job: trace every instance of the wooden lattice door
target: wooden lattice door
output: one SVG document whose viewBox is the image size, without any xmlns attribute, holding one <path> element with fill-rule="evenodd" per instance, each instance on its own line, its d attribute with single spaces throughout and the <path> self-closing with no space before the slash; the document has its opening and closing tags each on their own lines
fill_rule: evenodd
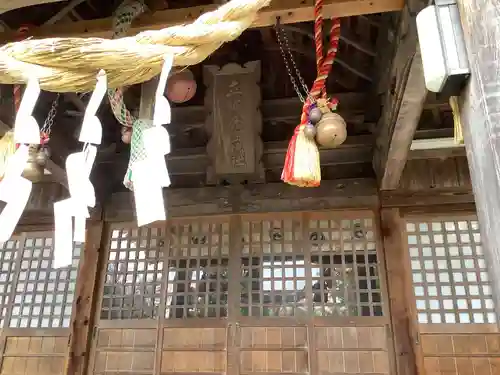
<svg viewBox="0 0 500 375">
<path fill-rule="evenodd" d="M 170 221 L 165 226 L 137 228 L 133 226 L 115 225 L 111 228 L 107 262 L 101 287 L 100 315 L 95 330 L 92 356 L 89 368 L 91 373 L 98 375 L 123 373 L 128 374 L 173 374 L 200 373 L 223 374 L 227 372 L 228 340 L 230 321 L 228 317 L 228 286 L 230 282 L 229 261 L 229 219 L 197 219 Z"/>
<path fill-rule="evenodd" d="M 417 334 L 414 342 L 421 374 L 432 375 L 474 374 L 487 375 L 500 375 L 500 336 L 494 304 L 493 292 L 483 251 L 477 218 L 472 216 L 422 217 L 407 217 L 406 228 L 408 243 L 408 261 L 414 298 L 410 307 L 414 312 L 415 330 Z"/>
<path fill-rule="evenodd" d="M 230 243 L 230 225 L 229 218 L 216 219 L 211 218 L 174 221 L 169 223 L 168 228 L 170 241 L 168 254 L 165 311 L 161 320 L 161 374 L 207 373 L 219 375 L 227 373 L 229 361 L 228 356 L 232 349 L 230 341 L 232 319 L 229 304 L 230 282 L 236 278 L 231 272 L 229 255 Z"/>
<path fill-rule="evenodd" d="M 82 245 L 74 246 L 72 265 L 57 269 L 52 268 L 53 258 L 53 245 L 52 232 L 31 232 L 17 234 L 8 241 L 0 245 L 0 374 L 5 375 L 15 374 L 20 375 L 36 374 L 41 375 L 54 375 L 63 374 L 68 339 L 80 256 Z"/>
<path fill-rule="evenodd" d="M 165 229 L 160 227 L 146 228 L 136 228 L 134 224 L 126 225 L 121 224 L 112 226 L 108 235 L 109 239 L 105 266 L 102 270 L 100 297 L 97 310 L 99 314 L 94 331 L 89 373 L 96 374 L 153 374 L 156 362 L 158 343 L 158 323 L 161 312 L 161 291 L 163 283 L 165 262 L 163 257 L 165 234 Z"/>
<path fill-rule="evenodd" d="M 101 315 L 96 326 L 91 372 L 96 375 L 141 374 L 183 375 L 188 374 L 232 375 L 283 374 L 390 374 L 389 349 L 391 345 L 388 316 L 384 307 L 383 267 L 377 246 L 375 221 L 371 212 L 299 213 L 197 218 L 168 221 L 163 227 L 135 229 L 121 225 L 112 228 L 99 310 Z"/>
<path fill-rule="evenodd" d="M 380 255 L 377 251 L 376 226 L 371 212 L 326 212 L 309 214 L 297 213 L 242 216 L 242 243 L 233 250 L 237 253 L 240 272 L 235 348 L 236 363 L 239 374 L 306 374 L 390 374 L 390 342 L 389 316 L 384 310 L 383 298 L 384 290 Z"/>
</svg>

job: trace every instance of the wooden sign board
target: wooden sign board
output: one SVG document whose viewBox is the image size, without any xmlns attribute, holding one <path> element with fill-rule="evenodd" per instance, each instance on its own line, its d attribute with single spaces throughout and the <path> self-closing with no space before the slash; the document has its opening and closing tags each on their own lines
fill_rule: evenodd
<svg viewBox="0 0 500 375">
<path fill-rule="evenodd" d="M 207 172 L 207 182 L 212 185 L 224 179 L 233 182 L 239 181 L 260 179 L 263 174 L 260 160 L 262 156 L 262 142 L 260 136 L 262 125 L 262 117 L 259 109 L 261 101 L 259 81 L 261 73 L 261 66 L 260 61 L 252 61 L 242 66 L 232 63 L 220 68 L 216 66 L 204 66 L 204 81 L 207 88 L 205 99 L 205 106 L 207 113 L 207 118 L 205 124 L 209 137 L 207 151 L 211 164 Z"/>
</svg>

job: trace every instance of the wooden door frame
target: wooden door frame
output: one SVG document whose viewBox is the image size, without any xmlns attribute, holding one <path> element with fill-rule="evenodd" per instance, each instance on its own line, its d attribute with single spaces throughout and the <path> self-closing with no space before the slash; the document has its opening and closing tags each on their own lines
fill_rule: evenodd
<svg viewBox="0 0 500 375">
<path fill-rule="evenodd" d="M 405 221 L 398 208 L 383 208 L 380 212 L 380 222 L 386 266 L 386 276 L 388 280 L 388 287 L 390 316 L 394 342 L 395 358 L 397 374 L 402 375 L 424 374 L 423 359 L 420 343 L 418 329 L 416 325 L 417 317 L 413 292 L 411 274 L 409 267 L 408 248 Z"/>
</svg>

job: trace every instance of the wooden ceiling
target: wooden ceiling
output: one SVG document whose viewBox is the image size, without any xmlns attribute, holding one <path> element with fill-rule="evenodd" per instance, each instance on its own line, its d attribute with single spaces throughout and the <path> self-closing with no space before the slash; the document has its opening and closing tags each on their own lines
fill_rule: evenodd
<svg viewBox="0 0 500 375">
<path fill-rule="evenodd" d="M 173 150 L 167 161 L 174 187 L 198 187 L 206 185 L 206 169 L 208 162 L 206 153 L 207 135 L 204 125 L 206 115 L 203 105 L 205 93 L 202 77 L 202 65 L 223 65 L 231 62 L 242 63 L 259 59 L 263 65 L 261 82 L 264 150 L 263 159 L 267 182 L 279 182 L 288 142 L 300 117 L 301 105 L 291 84 L 283 62 L 272 26 L 249 29 L 237 40 L 225 45 L 202 64 L 190 67 L 198 82 L 197 95 L 186 104 L 174 106 L 172 123 L 168 126 Z M 348 139 L 340 148 L 331 150 L 321 150 L 322 176 L 326 180 L 365 177 L 373 177 L 373 152 L 386 90 L 392 84 L 386 73 L 391 58 L 394 35 L 397 28 L 397 12 L 346 17 L 342 19 L 341 40 L 338 55 L 328 82 L 328 93 L 339 98 L 339 113 L 346 119 L 348 126 Z M 29 11 L 17 10 L 0 16 L 5 27 L 13 31 L 24 23 L 42 27 L 32 29 L 35 36 L 44 34 L 49 30 L 66 30 L 66 33 L 82 34 L 81 25 L 90 26 L 88 35 L 102 32 L 119 1 L 75 0 L 68 2 L 40 5 Z M 103 140 L 94 174 L 103 195 L 123 189 L 121 182 L 128 162 L 129 146 L 121 142 L 120 127 L 110 111 L 109 104 L 105 100 L 98 114 L 104 126 Z M 88 95 L 65 94 L 60 97 L 60 103 L 53 130 L 54 161 L 62 166 L 67 154 L 81 147 L 76 140 Z M 300 22 L 286 25 L 285 29 L 298 67 L 309 87 L 315 77 L 315 63 L 312 22 Z M 448 104 L 433 96 L 427 101 L 416 137 L 432 137 L 439 132 L 448 134 L 452 125 Z M 144 17 L 153 17 L 155 27 L 169 22 L 166 15 L 173 11 L 170 20 L 187 7 L 213 7 L 208 1 L 154 0 L 147 5 L 155 11 Z M 56 94 L 43 93 L 34 115 L 43 123 Z M 140 93 L 140 87 L 129 87 L 126 93 L 126 100 L 130 110 L 137 112 Z M 335 9 L 337 1 L 325 0 L 327 13 Z M 311 7 L 312 1 L 297 2 L 290 0 L 297 9 L 303 6 Z M 143 18 L 134 28 L 139 29 L 146 23 Z M 288 21 L 308 16 L 294 14 Z M 7 32 L 1 34 L 6 40 L 14 35 Z M 395 2 L 386 1 L 384 7 L 394 6 Z M 274 0 L 272 6 L 281 6 L 281 2 Z"/>
</svg>

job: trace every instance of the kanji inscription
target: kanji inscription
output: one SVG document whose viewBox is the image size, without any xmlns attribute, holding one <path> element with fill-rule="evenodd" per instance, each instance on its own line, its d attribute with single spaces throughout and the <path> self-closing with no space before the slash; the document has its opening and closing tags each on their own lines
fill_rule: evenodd
<svg viewBox="0 0 500 375">
<path fill-rule="evenodd" d="M 261 115 L 259 108 L 261 99 L 259 83 L 260 77 L 260 61 L 246 63 L 243 67 L 237 64 L 228 64 L 221 68 L 214 66 L 204 66 L 204 79 L 207 89 L 205 104 L 207 111 L 206 127 L 210 137 L 207 148 L 208 154 L 211 160 L 211 165 L 207 173 L 207 179 L 209 183 L 215 183 L 221 179 L 240 180 L 253 178 L 258 174 L 262 147 L 260 147 Z"/>
</svg>

